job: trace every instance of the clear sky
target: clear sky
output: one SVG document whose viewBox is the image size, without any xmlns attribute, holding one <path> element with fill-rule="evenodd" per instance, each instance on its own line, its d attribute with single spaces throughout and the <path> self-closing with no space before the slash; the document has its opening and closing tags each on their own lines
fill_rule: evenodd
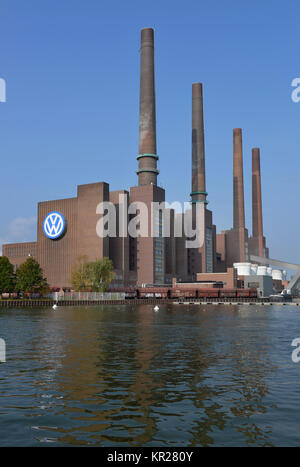
<svg viewBox="0 0 300 467">
<path fill-rule="evenodd" d="M 0 147 L 1 173 L 0 196 L 1 209 L 0 242 L 36 240 L 37 201 L 76 196 L 76 185 L 106 180 L 112 189 L 127 189 L 137 183 L 139 80 L 139 52 L 140 30 L 144 27 L 155 28 L 157 116 L 157 140 L 160 170 L 159 183 L 166 189 L 168 201 L 189 201 L 191 175 L 191 84 L 199 80 L 204 86 L 204 97 L 207 187 L 209 203 L 218 232 L 232 226 L 232 128 L 243 128 L 245 197 L 247 227 L 251 232 L 251 147 L 261 147 L 264 230 L 272 258 L 300 262 L 299 240 L 300 224 L 298 213 L 300 190 L 299 130 L 300 105 L 291 101 L 291 80 L 300 76 L 299 57 L 299 31 L 300 1 L 254 0 L 250 1 L 148 0 L 0 0 L 0 77 L 7 81 L 7 103 L 0 103 Z"/>
</svg>

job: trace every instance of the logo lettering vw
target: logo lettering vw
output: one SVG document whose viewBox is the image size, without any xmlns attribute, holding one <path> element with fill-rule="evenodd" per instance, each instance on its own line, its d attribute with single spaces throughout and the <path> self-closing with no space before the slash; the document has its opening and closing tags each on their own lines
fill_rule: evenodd
<svg viewBox="0 0 300 467">
<path fill-rule="evenodd" d="M 62 214 L 54 211 L 54 212 L 49 213 L 44 220 L 43 227 L 44 232 L 47 237 L 53 240 L 57 239 L 58 238 L 63 234 L 65 230 L 66 224 L 65 220 Z"/>
</svg>

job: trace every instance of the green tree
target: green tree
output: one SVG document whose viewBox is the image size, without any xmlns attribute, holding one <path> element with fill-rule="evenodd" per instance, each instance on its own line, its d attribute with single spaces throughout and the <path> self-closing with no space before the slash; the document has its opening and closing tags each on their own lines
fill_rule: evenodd
<svg viewBox="0 0 300 467">
<path fill-rule="evenodd" d="M 105 257 L 100 260 L 97 260 L 88 264 L 89 268 L 89 277 L 92 291 L 97 292 L 104 292 L 108 286 L 112 281 L 115 277 L 114 267 L 112 261 L 107 257 Z"/>
<path fill-rule="evenodd" d="M 13 292 L 15 288 L 15 279 L 13 271 L 13 266 L 10 262 L 8 258 L 5 256 L 1 256 L 0 259 L 0 293 L 5 292 Z"/>
<path fill-rule="evenodd" d="M 77 292 L 85 290 L 90 287 L 89 270 L 89 264 L 87 261 L 87 257 L 85 256 L 81 256 L 77 258 L 77 263 L 74 267 L 72 271 L 71 278 L 71 282 L 73 289 Z"/>
<path fill-rule="evenodd" d="M 34 258 L 30 257 L 23 263 L 19 267 L 16 274 L 16 287 L 18 291 L 27 292 L 37 291 L 40 292 L 44 292 L 48 289 L 48 285 L 46 279 L 44 278 L 43 271 L 38 262 Z"/>
<path fill-rule="evenodd" d="M 86 256 L 82 256 L 78 258 L 77 263 L 73 269 L 71 277 L 71 282 L 72 286 L 76 292 L 85 290 L 90 289 L 95 292 L 103 292 L 111 282 L 114 279 L 115 275 L 112 261 L 109 258 L 105 257 L 103 259 L 94 261 L 89 263 Z"/>
</svg>

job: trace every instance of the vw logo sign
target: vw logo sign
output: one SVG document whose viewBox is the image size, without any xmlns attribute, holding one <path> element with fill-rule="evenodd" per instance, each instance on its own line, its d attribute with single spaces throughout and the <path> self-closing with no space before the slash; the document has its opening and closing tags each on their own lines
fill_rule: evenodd
<svg viewBox="0 0 300 467">
<path fill-rule="evenodd" d="M 54 212 L 49 213 L 44 220 L 43 225 L 43 229 L 45 234 L 48 238 L 53 240 L 57 239 L 62 236 L 65 230 L 66 224 L 66 222 L 62 214 L 58 212 L 54 211 Z"/>
</svg>

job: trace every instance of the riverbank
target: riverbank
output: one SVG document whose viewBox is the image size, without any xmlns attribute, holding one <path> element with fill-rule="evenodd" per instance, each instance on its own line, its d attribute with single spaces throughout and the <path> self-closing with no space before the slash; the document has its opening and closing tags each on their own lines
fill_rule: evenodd
<svg viewBox="0 0 300 467">
<path fill-rule="evenodd" d="M 0 300 L 0 308 L 12 308 L 35 307 L 52 307 L 55 303 L 59 307 L 74 306 L 111 305 L 123 305 L 130 304 L 134 305 L 146 303 L 147 304 L 162 304 L 173 303 L 173 300 L 165 299 L 149 299 L 145 300 L 135 299 L 105 300 L 64 300 L 58 301 L 47 299 L 29 299 L 25 300 Z"/>
<path fill-rule="evenodd" d="M 58 307 L 77 306 L 88 306 L 111 305 L 143 305 L 148 304 L 152 305 L 163 304 L 186 305 L 246 305 L 244 304 L 251 305 L 274 306 L 278 305 L 283 306 L 287 305 L 300 306 L 300 302 L 270 302 L 269 299 L 245 299 L 233 299 L 217 299 L 211 298 L 207 300 L 191 299 L 193 300 L 164 299 L 154 298 L 149 298 L 145 299 L 132 299 L 110 300 L 62 300 L 57 302 L 53 300 L 47 299 L 5 300 L 0 300 L 0 308 L 20 308 L 27 307 L 31 308 L 36 307 L 51 307 L 56 303 Z"/>
</svg>

